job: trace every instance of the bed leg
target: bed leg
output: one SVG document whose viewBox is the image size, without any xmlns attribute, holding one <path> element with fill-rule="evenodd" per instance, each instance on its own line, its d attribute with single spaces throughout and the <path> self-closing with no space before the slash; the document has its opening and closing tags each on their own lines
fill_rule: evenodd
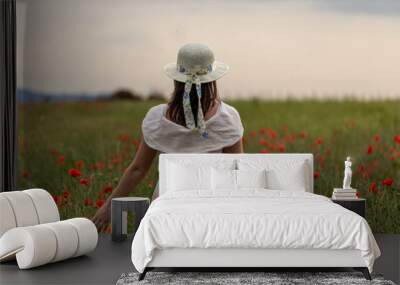
<svg viewBox="0 0 400 285">
<path fill-rule="evenodd" d="M 371 276 L 367 267 L 357 267 L 353 269 L 356 269 L 354 270 L 360 271 L 362 272 L 366 280 L 372 280 Z"/>
<path fill-rule="evenodd" d="M 146 274 L 148 270 L 146 267 L 143 272 L 139 274 L 138 281 L 142 281 L 145 277 Z"/>
</svg>

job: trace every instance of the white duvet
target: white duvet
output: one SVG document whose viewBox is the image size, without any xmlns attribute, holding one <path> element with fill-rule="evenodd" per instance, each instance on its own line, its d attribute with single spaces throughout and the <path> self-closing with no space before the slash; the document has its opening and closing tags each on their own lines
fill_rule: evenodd
<svg viewBox="0 0 400 285">
<path fill-rule="evenodd" d="M 332 202 L 329 198 L 307 192 L 248 189 L 231 192 L 220 192 L 218 197 L 204 193 L 200 195 L 195 191 L 174 192 L 165 194 L 153 201 L 141 223 L 135 235 L 132 245 L 132 261 L 136 269 L 141 273 L 152 258 L 154 249 L 177 248 L 270 248 L 335 249 L 359 249 L 367 267 L 371 273 L 374 260 L 380 256 L 380 252 L 369 226 L 364 218 Z"/>
</svg>

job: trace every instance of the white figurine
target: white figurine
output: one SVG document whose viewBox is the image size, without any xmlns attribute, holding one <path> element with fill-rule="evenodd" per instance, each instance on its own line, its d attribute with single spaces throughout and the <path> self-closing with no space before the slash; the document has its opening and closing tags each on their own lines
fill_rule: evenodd
<svg viewBox="0 0 400 285">
<path fill-rule="evenodd" d="M 349 158 L 348 156 L 345 162 L 344 161 L 345 167 L 344 176 L 343 185 L 343 189 L 352 189 L 350 185 L 351 185 L 351 181 L 352 173 L 351 166 L 352 164 L 350 156 Z"/>
</svg>

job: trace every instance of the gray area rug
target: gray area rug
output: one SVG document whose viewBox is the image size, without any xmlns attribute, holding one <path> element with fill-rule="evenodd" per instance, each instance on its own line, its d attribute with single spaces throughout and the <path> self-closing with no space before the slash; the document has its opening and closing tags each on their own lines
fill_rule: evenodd
<svg viewBox="0 0 400 285">
<path fill-rule="evenodd" d="M 215 285 L 220 284 L 224 285 L 241 284 L 280 284 L 284 285 L 301 284 L 326 284 L 330 285 L 363 284 L 396 285 L 392 281 L 384 280 L 381 275 L 372 275 L 373 281 L 366 280 L 361 273 L 357 272 L 148 272 L 144 280 L 138 281 L 139 273 L 123 273 L 117 282 L 117 285 L 150 284 L 155 284 L 159 285 L 168 284 L 176 285 L 191 284 L 211 284 Z"/>
</svg>

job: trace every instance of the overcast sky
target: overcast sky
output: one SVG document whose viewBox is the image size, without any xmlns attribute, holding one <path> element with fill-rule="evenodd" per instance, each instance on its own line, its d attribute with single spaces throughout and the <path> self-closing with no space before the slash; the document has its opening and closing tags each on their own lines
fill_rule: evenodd
<svg viewBox="0 0 400 285">
<path fill-rule="evenodd" d="M 230 67 L 230 72 L 218 82 L 222 97 L 243 97 L 256 95 L 268 97 L 290 93 L 297 97 L 306 94 L 334 95 L 341 96 L 347 93 L 369 96 L 400 97 L 400 1 L 381 0 L 279 1 L 249 1 L 245 0 L 205 1 L 67 0 L 18 0 L 18 86 L 35 90 L 57 93 L 88 93 L 109 92 L 121 87 L 127 87 L 144 94 L 152 90 L 158 90 L 168 94 L 172 87 L 172 81 L 163 74 L 163 67 L 166 63 L 175 61 L 178 48 L 187 42 L 200 42 L 208 44 L 214 52 L 216 59 L 227 63 Z"/>
</svg>

